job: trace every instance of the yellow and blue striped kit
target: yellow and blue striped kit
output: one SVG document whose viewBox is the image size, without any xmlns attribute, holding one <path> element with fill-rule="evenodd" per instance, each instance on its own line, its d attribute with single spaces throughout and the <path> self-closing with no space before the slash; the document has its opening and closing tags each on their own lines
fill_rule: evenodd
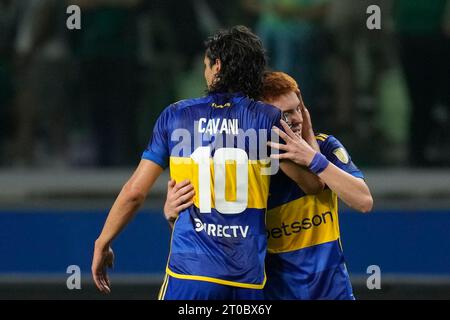
<svg viewBox="0 0 450 320">
<path fill-rule="evenodd" d="M 290 179 L 280 171 L 271 180 L 267 219 L 268 254 L 266 258 L 267 284 L 264 290 L 266 299 L 353 299 L 353 294 L 340 243 L 337 196 L 328 187 L 318 195 L 307 195 Z M 353 176 L 363 179 L 363 174 L 354 164 L 342 144 L 335 137 L 322 134 L 315 136 L 322 154 L 332 163 Z"/>
</svg>

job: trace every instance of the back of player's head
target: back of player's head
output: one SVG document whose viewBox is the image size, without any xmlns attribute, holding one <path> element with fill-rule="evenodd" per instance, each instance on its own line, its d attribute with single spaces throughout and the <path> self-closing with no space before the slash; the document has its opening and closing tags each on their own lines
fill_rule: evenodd
<svg viewBox="0 0 450 320">
<path fill-rule="evenodd" d="M 263 78 L 263 84 L 262 91 L 260 99 L 267 102 L 270 102 L 275 100 L 281 96 L 286 94 L 290 92 L 295 92 L 300 97 L 300 90 L 296 81 L 292 77 L 287 74 L 283 72 L 265 71 Z"/>
<path fill-rule="evenodd" d="M 229 29 L 222 30 L 210 37 L 205 42 L 206 51 L 205 55 L 210 59 L 211 67 L 218 58 L 221 62 L 221 68 L 209 90 L 211 92 L 241 92 L 256 100 L 261 94 L 263 74 L 266 64 L 266 59 L 265 54 L 261 40 L 245 26 L 235 26 Z"/>
</svg>

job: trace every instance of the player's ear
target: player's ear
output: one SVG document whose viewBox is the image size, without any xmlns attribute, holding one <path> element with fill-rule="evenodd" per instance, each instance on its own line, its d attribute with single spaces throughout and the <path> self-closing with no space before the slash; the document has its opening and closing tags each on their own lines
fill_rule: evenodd
<svg viewBox="0 0 450 320">
<path fill-rule="evenodd" d="M 221 68 L 221 61 L 220 59 L 216 59 L 214 65 L 212 67 L 214 73 L 217 74 L 220 72 Z"/>
</svg>

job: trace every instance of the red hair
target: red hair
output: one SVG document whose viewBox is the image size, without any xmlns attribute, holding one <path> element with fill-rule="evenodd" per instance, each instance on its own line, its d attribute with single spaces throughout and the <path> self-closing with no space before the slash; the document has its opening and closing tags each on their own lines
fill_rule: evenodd
<svg viewBox="0 0 450 320">
<path fill-rule="evenodd" d="M 261 100 L 268 101 L 272 101 L 276 99 L 280 96 L 288 93 L 293 91 L 300 97 L 300 90 L 296 81 L 292 77 L 285 73 L 281 72 L 276 72 L 268 71 L 264 73 L 263 84 L 263 88 L 261 96 Z"/>
</svg>

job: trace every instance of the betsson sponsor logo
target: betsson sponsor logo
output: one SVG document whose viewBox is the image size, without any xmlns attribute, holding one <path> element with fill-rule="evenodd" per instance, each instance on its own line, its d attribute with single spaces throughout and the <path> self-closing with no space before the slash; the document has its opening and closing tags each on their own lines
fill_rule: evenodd
<svg viewBox="0 0 450 320">
<path fill-rule="evenodd" d="M 305 218 L 300 221 L 295 221 L 291 224 L 287 224 L 283 221 L 279 227 L 275 227 L 269 230 L 266 230 L 268 238 L 276 238 L 274 239 L 280 238 L 284 236 L 288 237 L 298 233 L 302 230 L 308 230 L 312 228 L 317 228 L 324 224 L 326 224 L 329 220 L 332 224 L 334 221 L 332 212 L 327 211 L 327 212 L 321 214 L 317 214 L 310 218 Z"/>
</svg>

